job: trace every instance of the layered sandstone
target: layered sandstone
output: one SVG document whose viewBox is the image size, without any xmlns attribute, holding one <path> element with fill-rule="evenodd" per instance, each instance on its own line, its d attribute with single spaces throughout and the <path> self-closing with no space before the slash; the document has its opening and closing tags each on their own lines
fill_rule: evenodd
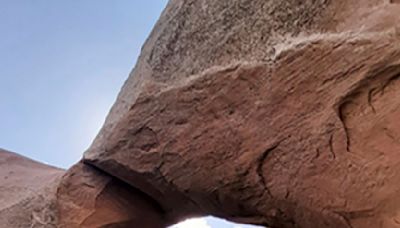
<svg viewBox="0 0 400 228">
<path fill-rule="evenodd" d="M 55 214 L 53 225 L 61 227 L 164 227 L 191 216 L 213 215 L 235 221 L 275 227 L 299 227 L 356 228 L 375 227 L 390 228 L 400 226 L 400 199 L 397 193 L 400 189 L 399 151 L 400 127 L 396 120 L 400 113 L 399 77 L 400 73 L 400 36 L 396 27 L 400 19 L 400 9 L 397 1 L 375 0 L 306 1 L 250 0 L 219 1 L 203 0 L 171 0 L 144 46 L 139 61 L 125 84 L 102 129 L 80 163 L 70 169 L 60 178 L 63 172 L 58 170 L 54 180 L 46 177 L 46 182 L 40 182 L 40 189 L 52 189 L 46 201 L 50 212 Z M 12 214 L 0 211 L 0 217 L 9 218 Z M 30 186 L 29 180 L 22 180 L 23 186 Z M 15 198 L 13 206 L 23 199 Z M 13 187 L 14 180 L 5 184 Z M 35 201 L 28 200 L 30 205 L 36 205 Z M 24 213 L 25 208 L 16 207 Z"/>
</svg>

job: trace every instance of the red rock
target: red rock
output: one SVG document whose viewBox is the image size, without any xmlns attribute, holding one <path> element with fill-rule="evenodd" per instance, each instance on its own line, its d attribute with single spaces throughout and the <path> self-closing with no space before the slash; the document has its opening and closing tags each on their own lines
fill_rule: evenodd
<svg viewBox="0 0 400 228">
<path fill-rule="evenodd" d="M 54 210 L 55 196 L 56 189 L 64 170 L 45 165 L 39 163 L 16 154 L 0 149 L 0 227 L 14 228 L 37 227 L 55 228 L 57 223 L 57 216 Z"/>
<path fill-rule="evenodd" d="M 375 227 L 394 228 L 400 224 L 399 204 L 400 158 L 397 153 L 399 149 L 400 126 L 396 120 L 400 113 L 399 77 L 400 73 L 400 36 L 396 27 L 400 17 L 400 6 L 390 1 L 371 0 L 329 1 L 264 1 L 256 0 L 216 1 L 171 0 L 145 45 L 137 65 L 125 84 L 100 133 L 80 163 L 68 170 L 62 178 L 44 183 L 44 187 L 57 186 L 57 192 L 49 195 L 53 206 L 50 212 L 57 215 L 54 224 L 61 227 L 164 227 L 191 216 L 212 215 L 239 222 L 286 228 L 298 227 L 355 228 Z M 0 210 L 0 216 L 12 216 Z M 12 187 L 13 181 L 6 184 Z"/>
<path fill-rule="evenodd" d="M 78 163 L 77 165 L 73 166 L 63 178 L 62 184 L 59 186 L 57 194 L 58 223 L 60 228 L 69 228 L 82 227 L 86 228 L 99 227 L 115 228 L 122 227 L 145 227 L 164 228 L 166 222 L 162 216 L 162 212 L 156 203 L 153 203 L 151 199 L 143 193 L 124 183 L 100 171 L 82 163 Z"/>
<path fill-rule="evenodd" d="M 162 216 L 161 210 L 148 196 L 134 188 L 90 166 L 79 163 L 73 167 L 64 175 L 65 171 L 36 162 L 16 154 L 2 150 L 0 150 L 0 227 L 9 228 L 84 228 L 102 227 L 106 228 L 129 227 L 143 227 L 160 228 L 165 227 L 167 222 Z"/>
<path fill-rule="evenodd" d="M 396 194 L 399 189 L 395 173 L 399 173 L 396 151 L 398 146 L 395 138 L 400 128 L 393 125 L 400 111 L 400 102 L 396 88 L 398 83 L 400 52 L 397 35 L 378 35 L 372 36 L 323 36 L 297 44 L 277 56 L 273 64 L 261 63 L 241 63 L 224 68 L 218 68 L 193 76 L 176 86 L 166 88 L 154 93 L 142 93 L 126 115 L 122 118 L 102 146 L 104 151 L 89 151 L 86 155 L 86 161 L 140 189 L 161 204 L 168 216 L 174 218 L 189 214 L 210 214 L 236 221 L 270 225 L 274 227 L 351 227 L 378 227 L 382 223 L 390 223 L 395 217 L 383 202 Z"/>
<path fill-rule="evenodd" d="M 145 46 L 138 64 L 126 83 L 101 132 L 85 156 L 85 161 L 145 192 L 158 202 L 172 220 L 183 216 L 211 214 L 235 221 L 269 225 L 276 227 L 377 227 L 381 224 L 391 227 L 397 214 L 382 202 L 397 192 L 395 144 L 385 137 L 382 129 L 387 128 L 396 136 L 396 127 L 389 127 L 397 114 L 396 81 L 399 47 L 395 26 L 399 18 L 399 7 L 386 2 L 373 0 L 358 1 L 317 1 L 313 2 L 251 1 L 238 1 L 227 3 L 207 1 L 171 1 Z M 386 93 L 385 84 L 394 89 Z M 391 160 L 380 162 L 380 157 Z"/>
</svg>

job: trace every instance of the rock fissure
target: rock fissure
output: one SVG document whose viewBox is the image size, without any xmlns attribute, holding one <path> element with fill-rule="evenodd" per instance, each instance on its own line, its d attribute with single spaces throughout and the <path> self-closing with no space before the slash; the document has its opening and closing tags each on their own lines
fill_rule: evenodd
<svg viewBox="0 0 400 228">
<path fill-rule="evenodd" d="M 273 197 L 268 187 L 267 181 L 266 181 L 263 167 L 264 167 L 265 162 L 270 154 L 277 149 L 283 140 L 276 143 L 264 151 L 257 160 L 257 167 L 256 171 L 259 178 L 262 186 L 267 193 L 270 197 Z"/>
</svg>

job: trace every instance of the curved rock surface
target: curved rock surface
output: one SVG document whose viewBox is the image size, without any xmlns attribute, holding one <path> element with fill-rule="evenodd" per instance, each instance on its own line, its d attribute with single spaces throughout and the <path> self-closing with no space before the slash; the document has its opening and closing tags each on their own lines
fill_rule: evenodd
<svg viewBox="0 0 400 228">
<path fill-rule="evenodd" d="M 148 196 L 128 185 L 94 168 L 78 163 L 66 172 L 63 170 L 39 163 L 11 152 L 0 150 L 0 227 L 9 228 L 89 228 L 100 227 L 104 228 L 141 227 L 162 228 L 166 226 L 166 221 L 156 204 Z"/>
<path fill-rule="evenodd" d="M 68 170 L 60 180 L 63 171 L 57 170 L 54 180 L 49 179 L 39 187 L 58 189 L 49 193 L 49 213 L 55 213 L 53 225 L 60 227 L 165 227 L 189 216 L 212 215 L 243 223 L 249 223 L 281 228 L 306 228 L 315 227 L 338 228 L 394 228 L 400 226 L 400 169 L 399 145 L 400 129 L 397 118 L 400 114 L 400 34 L 396 26 L 400 20 L 400 9 L 397 1 L 387 0 L 317 0 L 311 1 L 245 0 L 223 1 L 199 0 L 171 0 L 143 48 L 139 61 L 125 84 L 102 129 L 80 163 Z M 13 216 L 0 209 L 0 218 Z M 8 187 L 15 182 L 5 182 Z M 22 183 L 29 186 L 28 179 Z"/>
<path fill-rule="evenodd" d="M 126 116 L 117 124 L 115 129 L 103 145 L 104 151 L 89 151 L 85 158 L 87 162 L 100 168 L 149 194 L 152 198 L 159 202 L 170 217 L 178 217 L 188 213 L 199 214 L 211 214 L 242 222 L 253 222 L 279 227 L 350 227 L 350 223 L 363 220 L 371 227 L 370 221 L 380 220 L 388 206 L 381 203 L 386 199 L 395 200 L 393 196 L 400 190 L 395 173 L 399 173 L 396 155 L 398 144 L 396 138 L 400 129 L 394 125 L 400 109 L 397 77 L 400 73 L 399 61 L 400 54 L 399 37 L 390 35 L 375 36 L 342 36 L 320 37 L 301 43 L 277 56 L 274 64 L 250 63 L 233 65 L 226 68 L 214 69 L 192 77 L 180 85 L 163 89 L 155 93 L 141 94 Z"/>
<path fill-rule="evenodd" d="M 0 227 L 18 228 L 21 227 L 44 227 L 52 228 L 57 226 L 57 217 L 55 209 L 55 194 L 57 186 L 61 178 L 65 171 L 36 162 L 11 152 L 0 149 Z"/>
</svg>

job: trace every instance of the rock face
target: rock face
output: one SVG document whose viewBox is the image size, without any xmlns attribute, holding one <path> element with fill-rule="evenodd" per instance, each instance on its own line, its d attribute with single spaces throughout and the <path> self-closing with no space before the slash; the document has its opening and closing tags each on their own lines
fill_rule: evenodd
<svg viewBox="0 0 400 228">
<path fill-rule="evenodd" d="M 0 227 L 9 228 L 90 228 L 99 227 L 108 228 L 131 227 L 147 227 L 162 228 L 166 226 L 166 221 L 162 216 L 161 209 L 147 196 L 136 189 L 90 166 L 78 163 L 67 171 L 41 164 L 8 151 L 0 150 Z"/>
<path fill-rule="evenodd" d="M 249 0 L 220 1 L 202 0 L 171 0 L 145 45 L 137 65 L 125 84 L 101 131 L 80 163 L 68 170 L 62 178 L 44 183 L 43 186 L 57 186 L 57 191 L 52 196 L 50 211 L 56 213 L 54 224 L 61 227 L 164 227 L 190 216 L 213 215 L 234 221 L 283 228 L 297 228 L 322 227 L 331 228 L 400 227 L 400 161 L 399 152 L 400 126 L 396 121 L 400 113 L 400 35 L 396 27 L 400 20 L 400 7 L 396 1 L 372 0 L 307 1 Z"/>
<path fill-rule="evenodd" d="M 55 209 L 55 194 L 57 186 L 64 172 L 63 170 L 41 164 L 13 153 L 0 149 L 0 227 L 8 227 L 12 228 L 17 227 L 44 227 L 49 228 L 56 227 L 57 223 L 57 217 Z"/>
<path fill-rule="evenodd" d="M 394 196 L 399 189 L 398 160 L 389 158 L 397 156 L 398 144 L 396 137 L 400 132 L 400 128 L 395 126 L 395 118 L 400 114 L 398 84 L 400 52 L 398 37 L 390 35 L 364 37 L 317 37 L 284 52 L 277 56 L 275 64 L 240 64 L 208 71 L 195 76 L 178 86 L 165 89 L 153 94 L 140 95 L 126 117 L 122 119 L 104 143 L 103 151 L 89 151 L 85 158 L 89 162 L 148 193 L 162 205 L 168 215 L 177 217 L 188 212 L 202 214 L 210 213 L 237 221 L 249 221 L 279 227 L 349 227 L 360 222 L 359 227 L 377 227 L 384 219 L 382 213 L 397 206 L 385 204 L 385 200 L 397 201 Z"/>
<path fill-rule="evenodd" d="M 83 227 L 87 228 L 98 227 L 110 228 L 129 227 L 145 227 L 164 228 L 166 222 L 162 215 L 161 210 L 156 203 L 146 195 L 134 188 L 100 171 L 84 164 L 80 163 L 69 169 L 58 189 L 56 196 L 57 200 L 58 227 L 63 228 L 74 228 Z"/>
</svg>

